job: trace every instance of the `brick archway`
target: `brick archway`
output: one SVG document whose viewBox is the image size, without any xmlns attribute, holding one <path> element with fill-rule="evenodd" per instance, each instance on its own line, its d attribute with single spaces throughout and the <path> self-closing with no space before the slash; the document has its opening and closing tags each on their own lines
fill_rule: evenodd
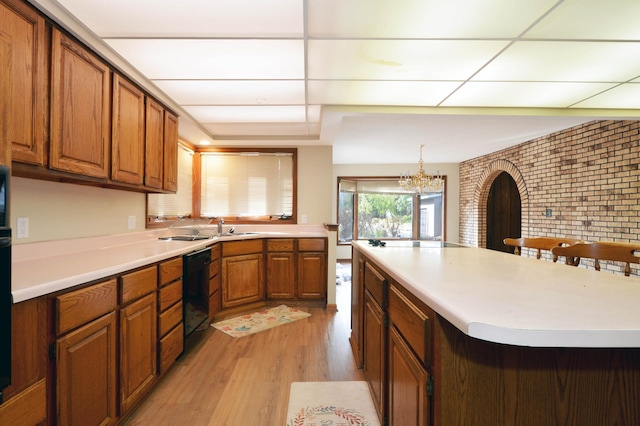
<svg viewBox="0 0 640 426">
<path fill-rule="evenodd" d="M 486 207 L 491 186 L 498 175 L 503 172 L 507 172 L 515 182 L 521 199 L 521 231 L 523 236 L 527 234 L 529 223 L 529 216 L 528 193 L 525 182 L 522 175 L 516 166 L 508 160 L 496 160 L 488 165 L 479 177 L 473 196 L 473 204 L 477 219 L 477 247 L 486 248 L 487 216 Z"/>
</svg>

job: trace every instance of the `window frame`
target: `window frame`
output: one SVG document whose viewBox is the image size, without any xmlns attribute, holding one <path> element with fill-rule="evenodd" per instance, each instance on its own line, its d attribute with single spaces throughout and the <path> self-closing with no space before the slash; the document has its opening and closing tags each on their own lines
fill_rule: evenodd
<svg viewBox="0 0 640 426">
<path fill-rule="evenodd" d="M 194 166 L 193 209 L 195 217 L 200 218 L 204 218 L 201 214 L 202 201 L 201 198 L 201 178 L 202 174 L 201 167 L 201 155 L 207 153 L 240 153 L 244 152 L 273 153 L 288 153 L 292 155 L 292 210 L 291 217 L 283 218 L 273 215 L 269 216 L 251 217 L 223 216 L 212 217 L 212 219 L 218 219 L 222 218 L 226 224 L 297 224 L 297 182 L 298 178 L 297 169 L 297 148 L 293 148 L 235 147 L 205 147 L 197 147 L 194 159 Z"/>
<path fill-rule="evenodd" d="M 358 182 L 359 181 L 385 181 L 400 180 L 401 176 L 338 176 L 336 188 L 337 199 L 336 206 L 336 216 L 338 224 L 340 224 L 340 210 L 341 206 L 340 199 L 341 194 L 340 187 L 341 180 Z M 392 240 L 421 240 L 420 235 L 420 194 L 412 194 L 413 204 L 412 238 L 395 238 Z M 353 223 L 352 240 L 348 241 L 342 241 L 338 237 L 337 245 L 350 245 L 353 240 L 361 240 L 369 238 L 361 238 L 358 233 L 358 203 L 357 196 L 358 192 L 356 191 L 353 196 Z M 447 176 L 443 175 L 444 184 L 442 210 L 442 241 L 446 241 L 447 199 Z"/>
</svg>

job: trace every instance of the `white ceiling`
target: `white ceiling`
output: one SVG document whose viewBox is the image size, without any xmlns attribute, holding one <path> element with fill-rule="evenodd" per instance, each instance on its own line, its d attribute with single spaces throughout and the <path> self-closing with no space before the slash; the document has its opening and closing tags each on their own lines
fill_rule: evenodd
<svg viewBox="0 0 640 426">
<path fill-rule="evenodd" d="M 191 0 L 169 1 L 145 0 L 35 0 L 63 8 L 180 107 L 182 136 L 194 143 L 203 138 L 222 145 L 333 144 L 334 163 L 415 163 L 419 144 L 426 144 L 425 162 L 458 162 L 597 118 L 639 117 L 640 108 L 640 1 L 636 0 L 253 0 Z"/>
</svg>

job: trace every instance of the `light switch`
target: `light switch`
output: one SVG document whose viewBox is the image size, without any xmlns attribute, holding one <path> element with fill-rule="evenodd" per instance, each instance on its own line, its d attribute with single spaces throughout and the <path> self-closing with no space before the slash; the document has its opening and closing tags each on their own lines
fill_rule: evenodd
<svg viewBox="0 0 640 426">
<path fill-rule="evenodd" d="M 134 216 L 129 216 L 128 219 L 128 229 L 135 229 L 136 227 L 136 217 Z"/>
</svg>

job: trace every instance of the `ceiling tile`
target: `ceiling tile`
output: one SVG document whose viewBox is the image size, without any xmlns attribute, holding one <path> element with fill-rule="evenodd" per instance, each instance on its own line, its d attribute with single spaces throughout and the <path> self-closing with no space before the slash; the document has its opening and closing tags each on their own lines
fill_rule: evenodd
<svg viewBox="0 0 640 426">
<path fill-rule="evenodd" d="M 346 79 L 379 80 L 465 80 L 508 44 L 503 41 L 461 41 L 439 40 L 330 40 L 310 40 L 308 46 L 308 78 L 313 79 Z"/>
<path fill-rule="evenodd" d="M 640 42 L 631 43 L 613 42 L 565 42 L 521 41 L 513 44 L 502 54 L 474 76 L 473 80 L 496 81 L 502 80 L 515 81 L 544 81 L 625 82 L 640 75 L 640 62 L 630 62 L 629 58 L 635 58 L 640 57 Z"/>
<path fill-rule="evenodd" d="M 209 123 L 216 122 L 247 122 L 252 123 L 275 122 L 304 122 L 306 118 L 306 111 L 305 106 L 300 106 L 184 106 L 185 110 L 197 120 L 203 122 Z"/>
<path fill-rule="evenodd" d="M 604 40 L 640 40 L 640 26 L 637 19 L 640 15 L 640 2 L 636 0 L 566 0 L 559 3 L 558 7 L 533 28 L 524 35 L 528 38 Z"/>
<path fill-rule="evenodd" d="M 185 105 L 257 105 L 268 104 L 277 105 L 298 104 L 305 104 L 305 85 L 304 80 L 179 80 L 154 80 L 155 84 L 168 95 L 179 103 Z"/>
<path fill-rule="evenodd" d="M 436 106 L 461 84 L 461 82 L 434 82 L 412 81 L 348 81 L 326 80 L 309 80 L 308 85 L 308 102 L 323 104 L 340 104 L 353 105 Z"/>
<path fill-rule="evenodd" d="M 466 0 L 402 0 L 401 6 L 397 0 L 308 0 L 309 36 L 319 38 L 362 38 L 515 38 L 555 4 L 556 0 L 525 1 L 501 0 L 470 1 Z"/>
<path fill-rule="evenodd" d="M 130 63 L 150 79 L 300 79 L 304 78 L 304 61 L 303 42 L 299 40 L 218 40 L 152 39 L 109 39 L 105 41 Z"/>
<path fill-rule="evenodd" d="M 567 83 L 545 82 L 470 82 L 465 84 L 442 103 L 442 106 L 457 106 L 478 107 L 482 106 L 501 107 L 508 107 L 565 108 L 590 96 L 612 87 L 612 83 Z"/>
<path fill-rule="evenodd" d="M 163 38 L 178 37 L 301 37 L 304 31 L 303 2 L 298 0 L 191 0 L 169 1 L 145 0 L 58 0 L 58 2 L 80 19 L 98 35 L 104 37 L 159 37 Z"/>
<path fill-rule="evenodd" d="M 574 107 L 581 108 L 610 108 L 614 109 L 623 108 L 621 109 L 628 108 L 640 110 L 640 82 L 636 83 L 622 84 L 594 96 L 579 103 Z M 640 117 L 640 111 L 636 111 L 635 115 Z"/>
<path fill-rule="evenodd" d="M 318 128 L 317 123 L 312 123 L 308 124 L 304 123 L 231 123 L 218 122 L 214 123 L 204 123 L 204 127 L 218 137 L 217 139 L 238 135 L 245 136 L 280 136 L 289 135 L 303 137 L 309 135 L 317 135 Z M 256 141 L 251 139 L 251 145 L 256 145 Z M 271 140 L 266 143 L 272 145 L 274 141 Z"/>
</svg>

